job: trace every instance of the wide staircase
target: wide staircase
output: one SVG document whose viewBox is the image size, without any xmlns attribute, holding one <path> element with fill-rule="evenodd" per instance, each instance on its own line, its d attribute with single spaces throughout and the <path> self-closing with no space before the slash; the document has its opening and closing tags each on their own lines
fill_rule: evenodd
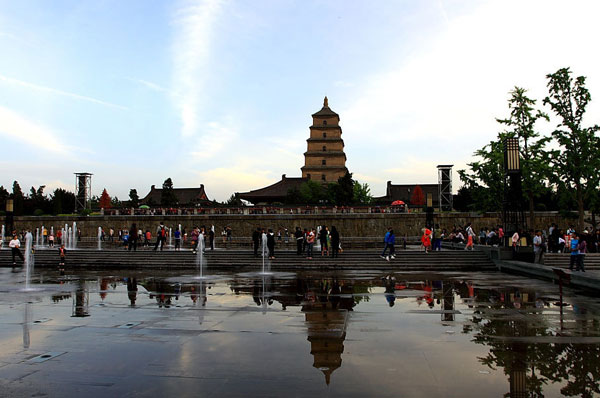
<svg viewBox="0 0 600 398">
<path fill-rule="evenodd" d="M 457 270 L 495 270 L 494 265 L 485 254 L 479 251 L 450 250 L 426 253 L 416 250 L 397 250 L 395 259 L 388 260 L 380 258 L 380 250 L 345 250 L 338 258 L 324 257 L 315 252 L 312 260 L 296 255 L 295 251 L 276 250 L 276 259 L 268 261 L 272 269 L 399 269 L 409 271 L 436 270 L 442 271 Z M 82 249 L 67 251 L 67 268 L 130 269 L 142 268 L 161 269 L 196 268 L 199 262 L 199 255 L 187 250 L 180 251 L 168 250 L 161 251 L 143 250 L 136 251 L 116 250 L 95 250 Z M 203 265 L 209 268 L 248 268 L 249 270 L 260 269 L 263 263 L 263 258 L 254 256 L 251 250 L 218 250 L 207 250 L 203 257 Z M 58 250 L 37 250 L 34 255 L 35 267 L 57 267 L 59 262 Z M 11 251 L 7 250 L 0 250 L 0 266 L 12 267 Z M 23 263 L 17 259 L 17 267 Z"/>
<path fill-rule="evenodd" d="M 568 268 L 570 263 L 570 253 L 544 253 L 543 264 L 549 266 L 553 267 Z M 600 253 L 589 253 L 585 255 L 584 266 L 586 270 L 600 270 Z"/>
</svg>

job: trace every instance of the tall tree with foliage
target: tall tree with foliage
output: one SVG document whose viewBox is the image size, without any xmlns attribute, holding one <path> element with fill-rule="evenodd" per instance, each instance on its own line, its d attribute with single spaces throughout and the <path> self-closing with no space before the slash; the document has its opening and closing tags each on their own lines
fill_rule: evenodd
<svg viewBox="0 0 600 398">
<path fill-rule="evenodd" d="M 139 206 L 139 197 L 136 189 L 130 189 L 129 196 L 129 206 L 133 208 L 138 208 Z"/>
<path fill-rule="evenodd" d="M 502 207 L 504 174 L 503 165 L 503 151 L 502 142 L 498 141 L 492 141 L 477 151 L 473 154 L 480 159 L 466 165 L 471 169 L 458 171 L 461 180 L 467 188 L 474 203 L 468 206 L 471 210 L 484 211 L 499 211 Z"/>
<path fill-rule="evenodd" d="M 596 133 L 599 128 L 596 124 L 590 127 L 581 126 L 587 105 L 591 99 L 591 95 L 585 86 L 585 77 L 581 76 L 573 79 L 569 68 L 561 68 L 557 72 L 547 75 L 549 95 L 543 99 L 544 104 L 549 105 L 560 120 L 552 135 L 558 144 L 560 149 L 553 152 L 552 161 L 553 168 L 559 182 L 574 191 L 578 210 L 578 231 L 584 230 L 585 195 L 598 189 L 596 176 L 600 162 L 598 155 L 599 145 Z"/>
<path fill-rule="evenodd" d="M 353 187 L 353 203 L 360 205 L 367 205 L 371 204 L 373 200 L 373 196 L 371 194 L 369 185 L 366 183 L 361 184 L 361 183 L 355 180 Z"/>
<path fill-rule="evenodd" d="M 525 88 L 515 87 L 510 93 L 509 103 L 510 115 L 508 119 L 495 119 L 501 124 L 506 126 L 507 130 L 499 135 L 499 140 L 502 141 L 507 138 L 518 138 L 521 155 L 522 185 L 524 193 L 528 201 L 529 215 L 530 220 L 529 225 L 533 228 L 534 222 L 535 198 L 546 191 L 548 178 L 551 170 L 549 166 L 548 153 L 545 148 L 549 138 L 540 136 L 534 126 L 539 119 L 549 120 L 548 115 L 534 108 L 536 101 L 527 97 Z"/>
<path fill-rule="evenodd" d="M 24 203 L 24 196 L 20 186 L 18 182 L 14 180 L 13 185 L 12 193 L 13 205 L 13 215 L 18 216 L 23 215 Z"/>
<path fill-rule="evenodd" d="M 56 188 L 51 196 L 52 207 L 52 211 L 54 215 L 69 213 L 74 212 L 76 198 L 74 193 L 61 188 Z"/>
<path fill-rule="evenodd" d="M 8 191 L 2 186 L 0 186 L 0 211 L 4 211 L 6 207 L 6 201 L 9 197 L 10 195 Z"/>
<path fill-rule="evenodd" d="M 99 204 L 100 208 L 108 209 L 112 207 L 111 198 L 108 193 L 106 189 L 107 188 L 104 188 L 101 195 L 99 200 Z"/>
<path fill-rule="evenodd" d="M 175 206 L 178 204 L 178 200 L 173 188 L 173 183 L 171 178 L 167 178 L 164 182 L 162 186 L 161 197 L 161 206 Z"/>
</svg>

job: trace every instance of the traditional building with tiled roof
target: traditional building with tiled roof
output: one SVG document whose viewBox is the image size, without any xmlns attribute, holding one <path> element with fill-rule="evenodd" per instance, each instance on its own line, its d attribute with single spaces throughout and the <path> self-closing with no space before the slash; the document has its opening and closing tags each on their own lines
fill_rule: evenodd
<svg viewBox="0 0 600 398">
<path fill-rule="evenodd" d="M 295 177 L 287 177 L 284 173 L 281 180 L 269 186 L 248 192 L 238 194 L 241 199 L 248 201 L 254 204 L 284 203 L 290 190 L 299 189 L 302 184 L 309 180 L 305 178 Z"/>
<path fill-rule="evenodd" d="M 411 203 L 412 196 L 416 187 L 419 186 L 422 190 L 424 199 L 426 204 L 428 194 L 431 194 L 433 207 L 439 207 L 439 184 L 393 184 L 388 180 L 386 190 L 386 196 L 374 198 L 374 202 L 381 205 L 389 205 L 393 202 L 399 200 L 403 201 L 409 206 Z"/>
<path fill-rule="evenodd" d="M 178 201 L 178 206 L 189 206 L 191 207 L 210 203 L 203 184 L 202 184 L 197 188 L 173 188 L 173 191 Z M 157 188 L 153 184 L 150 191 L 139 203 L 153 206 L 151 205 L 161 205 L 162 188 Z"/>
</svg>

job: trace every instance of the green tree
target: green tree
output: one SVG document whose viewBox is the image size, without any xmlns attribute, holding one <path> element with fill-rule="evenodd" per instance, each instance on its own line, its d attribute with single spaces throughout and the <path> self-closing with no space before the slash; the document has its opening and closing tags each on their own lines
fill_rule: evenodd
<svg viewBox="0 0 600 398">
<path fill-rule="evenodd" d="M 474 153 L 480 160 L 467 164 L 470 170 L 459 170 L 458 173 L 461 180 L 470 192 L 473 201 L 472 206 L 473 210 L 484 211 L 499 211 L 502 207 L 504 174 L 503 165 L 503 150 L 502 143 L 499 141 L 492 141 Z"/>
<path fill-rule="evenodd" d="M 139 197 L 136 189 L 130 189 L 129 196 L 130 200 L 129 202 L 129 206 L 133 208 L 138 208 L 139 206 Z"/>
<path fill-rule="evenodd" d="M 8 191 L 2 186 L 0 186 L 0 212 L 2 212 L 5 210 L 6 206 L 6 201 L 9 197 L 10 195 Z"/>
<path fill-rule="evenodd" d="M 547 74 L 549 95 L 543 99 L 544 104 L 549 105 L 553 111 L 560 119 L 556 129 L 552 132 L 552 136 L 558 144 L 561 149 L 553 151 L 552 158 L 553 171 L 555 171 L 557 180 L 575 193 L 578 213 L 578 230 L 584 230 L 584 209 L 585 196 L 597 190 L 597 178 L 595 178 L 600 162 L 598 155 L 599 144 L 596 132 L 600 128 L 596 125 L 587 128 L 582 126 L 583 119 L 587 105 L 591 99 L 591 95 L 585 86 L 585 77 L 581 76 L 573 79 L 569 68 L 563 68 L 552 74 Z"/>
<path fill-rule="evenodd" d="M 353 188 L 353 204 L 365 205 L 372 204 L 373 198 L 370 192 L 370 186 L 366 183 L 362 184 L 357 181 L 355 181 Z"/>
<path fill-rule="evenodd" d="M 61 188 L 56 188 L 51 196 L 52 213 L 56 215 L 59 214 L 70 213 L 74 211 L 75 205 L 75 195 L 73 192 L 67 191 Z"/>
<path fill-rule="evenodd" d="M 173 188 L 173 184 L 171 178 L 167 178 L 164 182 L 162 186 L 161 197 L 161 206 L 175 206 L 178 204 L 178 200 Z"/>
<path fill-rule="evenodd" d="M 229 199 L 225 202 L 225 205 L 230 206 L 235 206 L 239 207 L 243 206 L 243 203 L 238 193 L 234 193 L 236 194 L 232 194 Z"/>
<path fill-rule="evenodd" d="M 24 196 L 20 186 L 16 180 L 13 183 L 12 195 L 13 203 L 13 215 L 18 216 L 23 215 L 24 203 Z"/>
<path fill-rule="evenodd" d="M 312 180 L 308 180 L 308 181 L 302 184 L 299 189 L 300 195 L 301 204 L 318 204 L 326 199 L 326 192 L 322 184 L 319 183 Z"/>
<path fill-rule="evenodd" d="M 551 172 L 548 153 L 545 149 L 546 143 L 550 141 L 548 137 L 540 137 L 534 126 L 539 119 L 549 120 L 548 115 L 534 108 L 536 101 L 527 97 L 525 89 L 516 87 L 510 93 L 509 104 L 510 116 L 506 119 L 495 119 L 509 129 L 499 135 L 501 141 L 507 138 L 518 138 L 521 155 L 521 163 L 523 190 L 528 202 L 530 226 L 534 225 L 535 198 L 548 190 L 547 181 Z"/>
</svg>

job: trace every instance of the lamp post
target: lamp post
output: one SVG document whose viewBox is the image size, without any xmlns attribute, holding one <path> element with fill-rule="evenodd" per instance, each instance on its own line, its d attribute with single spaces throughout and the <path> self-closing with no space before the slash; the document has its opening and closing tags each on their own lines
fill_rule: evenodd
<svg viewBox="0 0 600 398">
<path fill-rule="evenodd" d="M 522 174 L 520 164 L 520 155 L 518 138 L 506 138 L 503 143 L 504 155 L 504 168 L 505 174 L 504 189 L 503 212 L 503 225 L 505 232 L 505 245 L 509 246 L 509 237 L 525 227 L 522 205 Z"/>
<path fill-rule="evenodd" d="M 13 222 L 14 206 L 14 200 L 12 199 L 7 199 L 6 204 L 6 221 L 7 229 L 9 230 L 6 232 L 11 234 L 12 237 L 13 228 L 13 226 L 14 220 Z"/>
</svg>

